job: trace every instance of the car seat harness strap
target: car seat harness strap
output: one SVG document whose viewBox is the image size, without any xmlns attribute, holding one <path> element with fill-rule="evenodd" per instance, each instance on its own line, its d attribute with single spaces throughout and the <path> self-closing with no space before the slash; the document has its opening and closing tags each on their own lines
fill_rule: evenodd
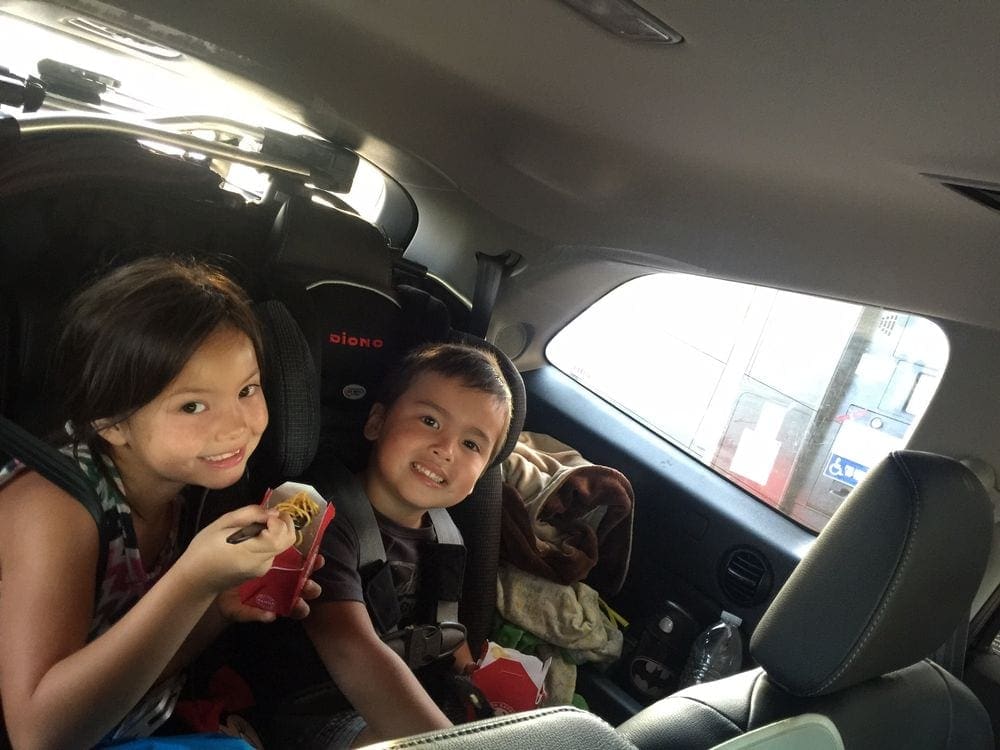
<svg viewBox="0 0 1000 750">
<path fill-rule="evenodd" d="M 426 548 L 428 559 L 426 569 L 433 572 L 433 585 L 429 587 L 436 593 L 436 625 L 420 624 L 397 628 L 401 613 L 390 568 L 374 511 L 357 478 L 340 461 L 328 460 L 313 465 L 306 480 L 313 484 L 327 497 L 336 497 L 337 515 L 348 520 L 357 535 L 359 548 L 359 570 L 361 574 L 365 603 L 376 629 L 384 640 L 414 671 L 454 652 L 466 640 L 466 628 L 458 622 L 458 602 L 461 596 L 465 558 L 465 549 L 460 531 L 445 508 L 431 509 L 428 513 L 438 542 Z"/>
<path fill-rule="evenodd" d="M 521 256 L 512 250 L 495 255 L 477 252 L 477 273 L 469 322 L 469 332 L 478 337 L 485 338 L 487 333 L 495 302 L 502 280 L 509 275 L 512 269 L 520 260 Z"/>
</svg>

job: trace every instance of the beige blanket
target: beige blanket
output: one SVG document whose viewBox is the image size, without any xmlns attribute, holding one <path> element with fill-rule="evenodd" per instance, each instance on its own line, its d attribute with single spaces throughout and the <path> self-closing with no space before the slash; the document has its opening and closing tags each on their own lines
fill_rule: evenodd
<svg viewBox="0 0 1000 750">
<path fill-rule="evenodd" d="M 500 556 L 522 569 L 563 584 L 585 581 L 607 597 L 619 592 L 627 572 L 631 548 L 634 495 L 628 479 L 616 469 L 592 464 L 577 451 L 547 435 L 523 432 L 512 453 L 504 462 L 503 512 Z"/>
<path fill-rule="evenodd" d="M 548 646 L 539 646 L 539 658 L 553 657 L 545 683 L 547 696 L 544 705 L 564 705 L 571 703 L 576 683 L 576 665 L 585 662 L 610 662 L 618 658 L 622 652 L 623 635 L 600 609 L 598 592 L 585 584 L 562 585 L 521 570 L 509 564 L 501 564 L 498 571 L 497 610 L 502 618 L 542 639 Z"/>
</svg>

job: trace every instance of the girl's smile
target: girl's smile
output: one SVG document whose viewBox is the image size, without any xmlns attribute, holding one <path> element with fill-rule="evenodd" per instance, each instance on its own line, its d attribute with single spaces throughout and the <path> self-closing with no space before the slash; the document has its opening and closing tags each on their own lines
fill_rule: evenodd
<svg viewBox="0 0 1000 750">
<path fill-rule="evenodd" d="M 259 384 L 260 376 L 253 345 L 244 334 L 229 327 L 212 333 L 194 353 L 176 378 L 154 399 L 123 421 L 100 432 L 111 445 L 112 455 L 124 481 L 130 502 L 157 502 L 158 497 L 173 496 L 186 483 L 215 489 L 227 486 L 239 479 L 267 424 L 267 407 Z"/>
<path fill-rule="evenodd" d="M 244 450 L 241 448 L 214 456 L 207 456 L 202 459 L 216 468 L 227 468 L 242 463 L 244 455 Z"/>
</svg>

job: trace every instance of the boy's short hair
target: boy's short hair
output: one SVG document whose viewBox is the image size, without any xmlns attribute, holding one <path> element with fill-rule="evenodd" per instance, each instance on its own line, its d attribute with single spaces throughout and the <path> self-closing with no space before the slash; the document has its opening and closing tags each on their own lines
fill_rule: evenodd
<svg viewBox="0 0 1000 750">
<path fill-rule="evenodd" d="M 384 380 L 377 400 L 387 409 L 408 389 L 416 377 L 424 373 L 431 372 L 458 380 L 466 387 L 489 394 L 506 407 L 506 418 L 503 432 L 499 437 L 490 458 L 491 463 L 503 445 L 509 429 L 513 411 L 513 398 L 509 385 L 496 356 L 489 350 L 463 343 L 437 343 L 422 345 L 410 350 Z"/>
</svg>

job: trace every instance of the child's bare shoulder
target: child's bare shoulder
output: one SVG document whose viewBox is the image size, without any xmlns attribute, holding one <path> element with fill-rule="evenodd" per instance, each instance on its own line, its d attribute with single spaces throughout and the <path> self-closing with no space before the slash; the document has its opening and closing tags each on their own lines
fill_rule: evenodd
<svg viewBox="0 0 1000 750">
<path fill-rule="evenodd" d="M 23 471 L 0 487 L 0 550 L 14 550 L 26 544 L 50 550 L 53 543 L 66 542 L 75 547 L 86 547 L 85 541 L 91 538 L 96 549 L 97 528 L 93 518 L 84 506 L 68 493 L 33 471 Z"/>
</svg>

